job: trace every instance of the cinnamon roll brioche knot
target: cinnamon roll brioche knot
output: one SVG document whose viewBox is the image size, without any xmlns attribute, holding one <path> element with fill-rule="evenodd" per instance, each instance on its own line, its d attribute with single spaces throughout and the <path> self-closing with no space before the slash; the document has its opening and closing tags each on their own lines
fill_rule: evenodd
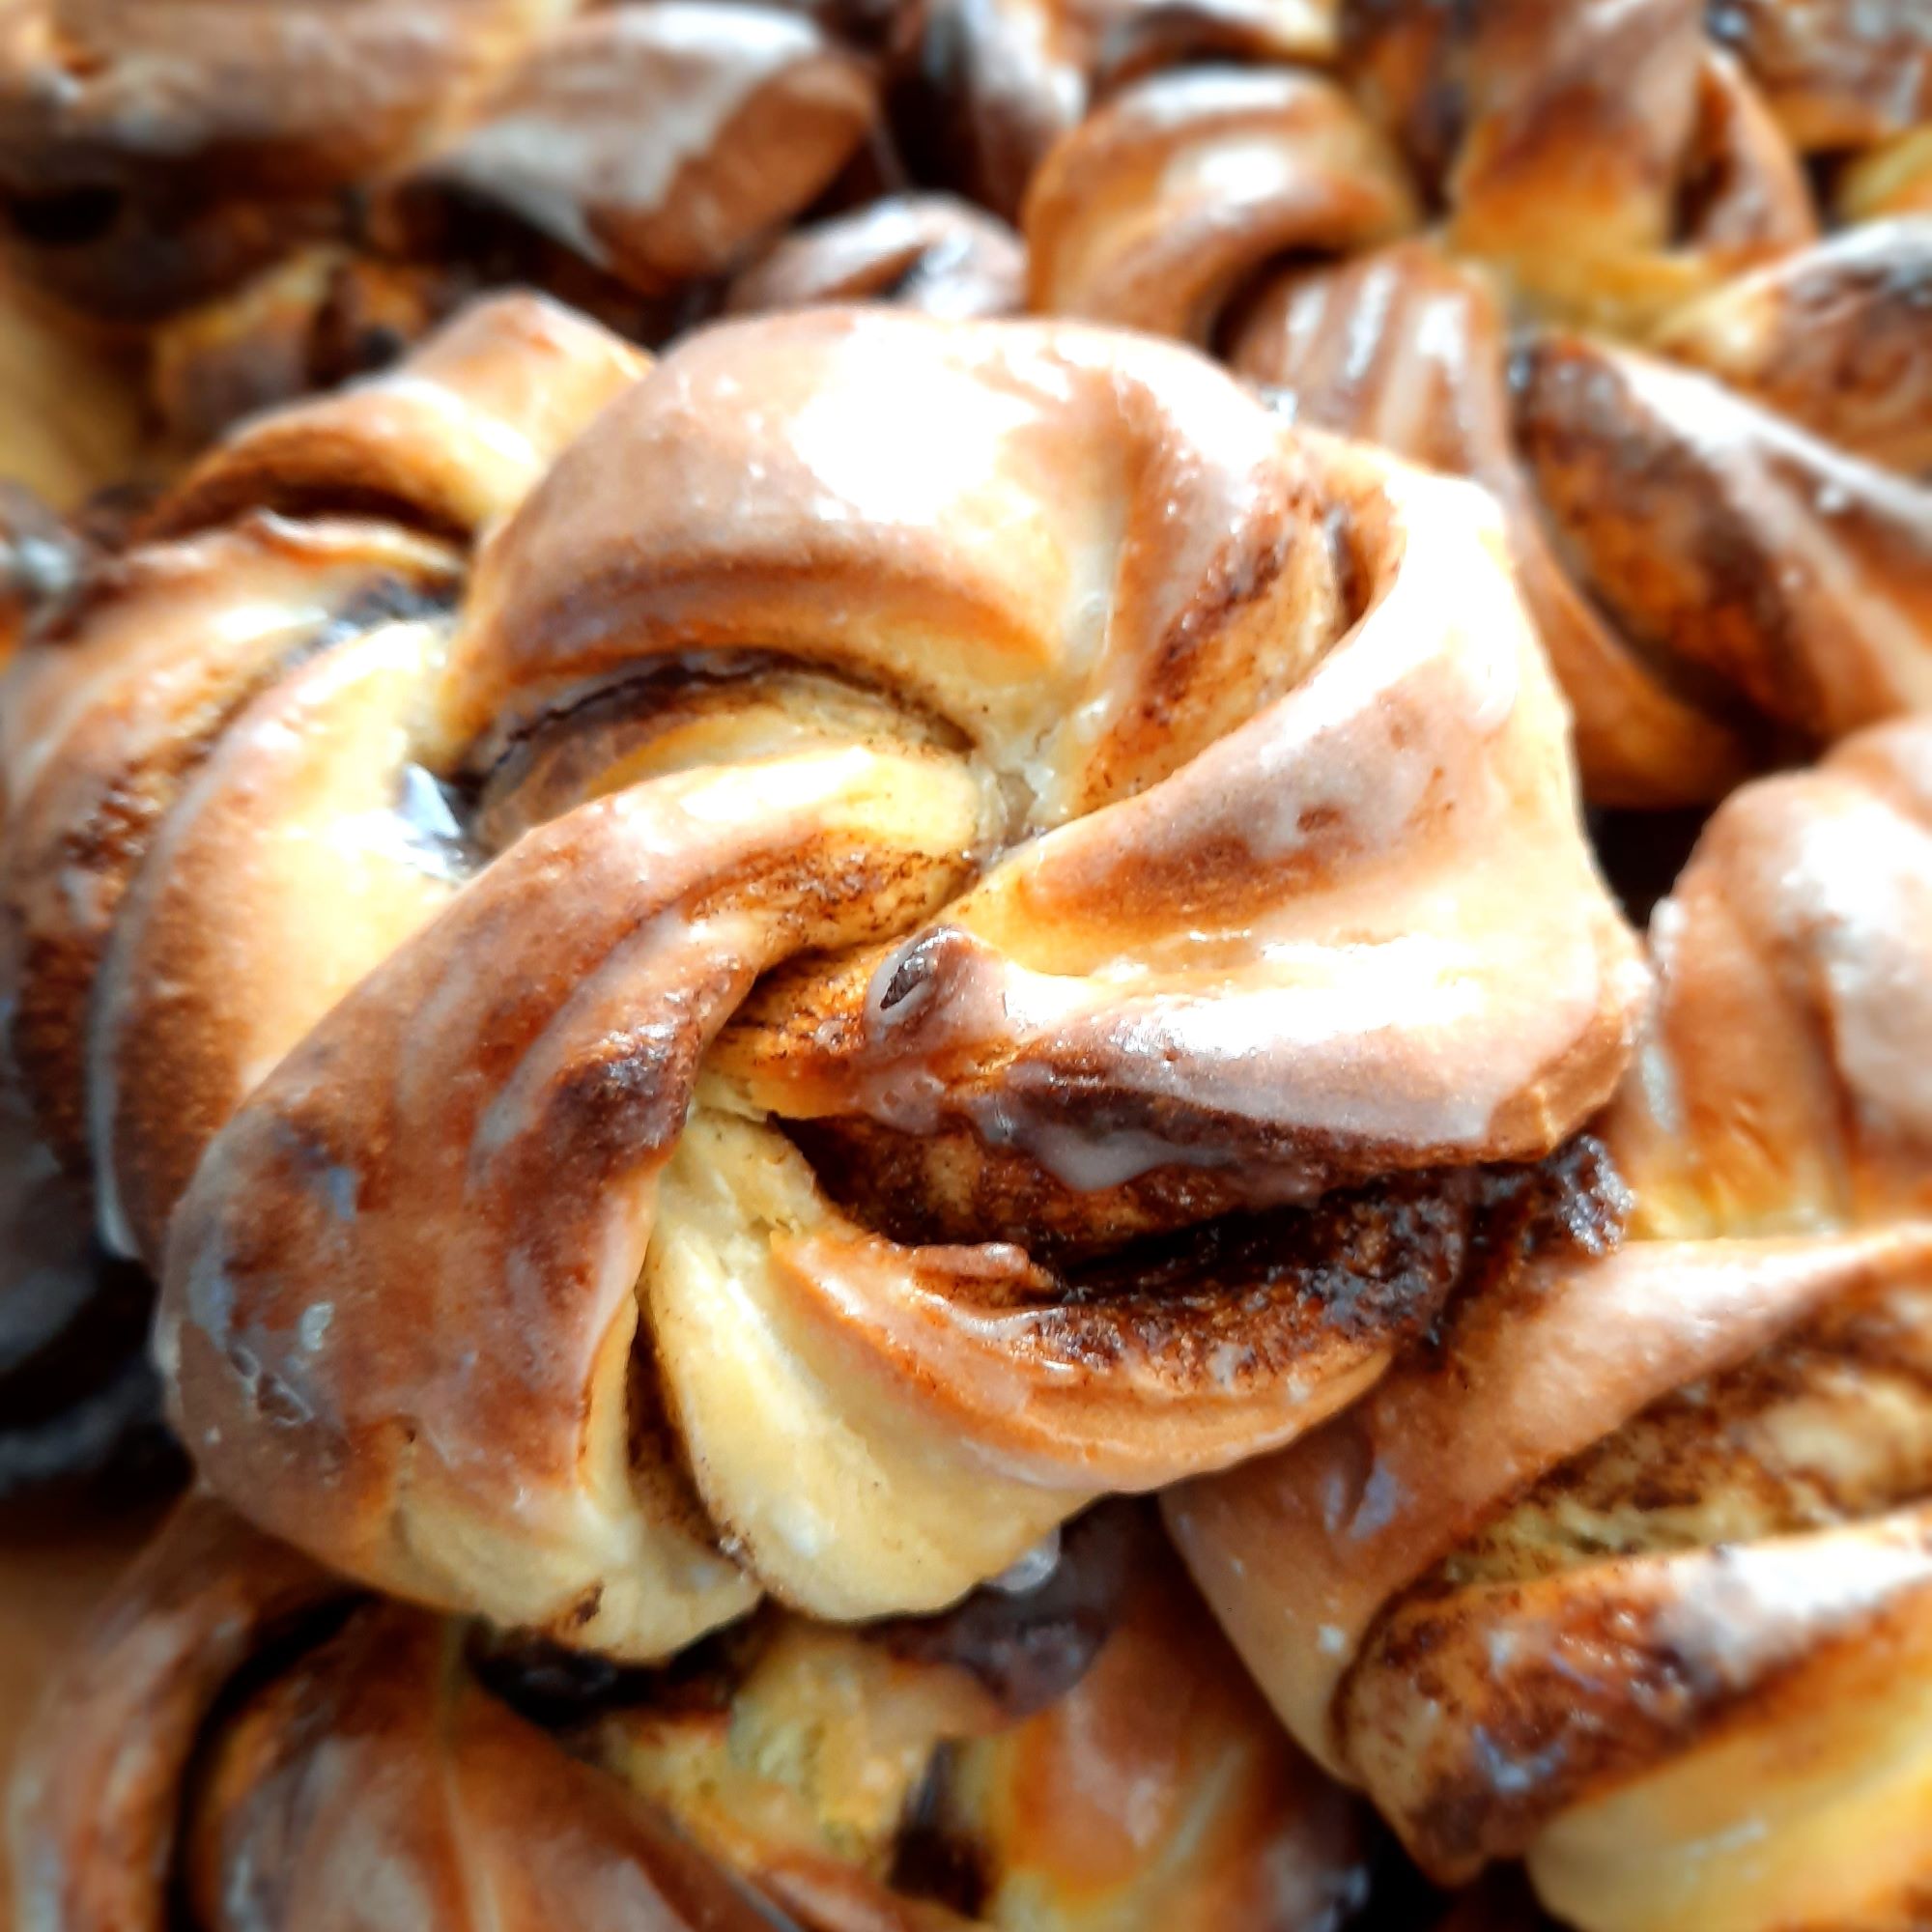
<svg viewBox="0 0 1932 1932">
<path fill-rule="evenodd" d="M 1522 1857 L 1549 1908 L 1591 1932 L 1906 1924 L 1932 1877 L 1925 1659 L 1932 1644 L 1932 1094 L 1925 1076 L 1932 1035 L 1932 730 L 1916 719 L 1853 738 L 1812 772 L 1749 784 L 1722 807 L 1651 928 L 1660 989 L 1637 1060 L 1599 1128 L 1634 1198 L 1627 1245 L 1602 1260 L 1542 1255 L 1451 1319 L 1444 1370 L 1416 1362 L 1390 1375 L 1355 1411 L 1276 1458 L 1184 1489 L 1169 1515 L 1200 1579 L 1292 1730 L 1378 1803 L 1433 1873 L 1458 1880 L 1492 1859 Z"/>
<path fill-rule="evenodd" d="M 629 1657 L 663 1655 L 769 1593 L 822 1616 L 929 1610 L 1007 1567 L 1101 1491 L 1147 1490 L 1281 1443 L 1368 1385 L 1483 1261 L 1496 1200 L 1607 1096 L 1627 1058 L 1645 974 L 1580 838 L 1562 719 L 1481 495 L 1286 425 L 1192 351 L 1098 329 L 833 310 L 715 327 L 652 367 L 592 324 L 524 297 L 471 310 L 388 376 L 251 422 L 194 469 L 14 675 L 0 893 L 14 1048 L 50 1145 L 94 1177 L 108 1236 L 165 1274 L 157 1350 L 196 1463 L 253 1520 L 373 1585 Z"/>
<path fill-rule="evenodd" d="M 1690 0 L 1446 8 L 1384 0 L 1347 12 L 1337 68 L 1182 66 L 1147 74 L 1104 102 L 1051 151 L 1033 180 L 1024 215 L 1034 307 L 1143 327 L 1214 347 L 1297 416 L 1485 483 L 1503 502 L 1522 588 L 1575 714 L 1586 792 L 1605 806 L 1684 805 L 1719 797 L 1755 767 L 1807 754 L 1863 725 L 1925 705 L 1932 623 L 1932 337 L 1925 326 L 1932 230 L 1923 213 L 1830 191 L 1826 151 L 1926 126 L 1932 30 L 1882 7 L 1702 9 Z"/>
<path fill-rule="evenodd" d="M 150 323 L 235 285 L 301 245 L 344 238 L 405 258 L 497 260 L 498 279 L 537 279 L 591 301 L 606 288 L 649 298 L 732 270 L 826 187 L 865 139 L 878 109 L 875 65 L 798 7 L 685 0 L 610 5 L 574 0 L 24 0 L 0 24 L 0 204 L 12 256 L 27 277 L 69 304 L 112 324 Z"/>
<path fill-rule="evenodd" d="M 1191 351 L 1087 327 L 824 310 L 702 331 L 652 369 L 591 326 L 523 298 L 474 311 L 389 377 L 253 422 L 191 471 L 60 644 L 26 665 L 5 887 L 21 986 L 15 1033 L 50 1130 L 95 1168 L 109 1232 L 165 1273 L 158 1350 L 198 1466 L 249 1516 L 340 1569 L 395 1592 L 629 1657 L 666 1653 L 770 1593 L 835 1618 L 933 1608 L 1009 1565 L 1098 1492 L 1147 1490 L 1281 1443 L 1365 1388 L 1482 1263 L 1500 1199 L 1608 1094 L 1628 1055 L 1645 975 L 1580 838 L 1561 714 L 1480 494 L 1284 424 Z"/>
<path fill-rule="evenodd" d="M 944 194 L 902 194 L 884 198 L 858 211 L 799 228 L 734 278 L 725 295 L 726 313 L 747 314 L 828 303 L 878 299 L 951 319 L 993 318 L 1020 312 L 1025 300 L 1025 253 L 1019 239 L 1006 224 L 964 202 Z"/>
<path fill-rule="evenodd" d="M 1136 1932 L 1180 1923 L 1319 1932 L 1360 1900 L 1368 1874 L 1358 1808 L 1295 1751 L 1211 1627 L 1147 1512 L 1115 1504 L 1071 1526 L 1055 1562 L 935 1617 L 843 1630 L 770 1610 L 665 1670 L 629 1669 L 357 1593 L 199 1495 L 165 1525 L 63 1663 L 12 1782 L 12 1919 L 24 1932 L 235 1932 L 350 1919 L 382 1932 L 463 1932 L 482 1916 L 502 1932 L 573 1925 L 598 1932 L 855 1932 L 1106 1922 Z M 1106 1802 L 1122 1788 L 1138 1800 L 1131 1833 Z"/>
<path fill-rule="evenodd" d="M 1107 91 L 1150 69 L 1190 59 L 1320 61 L 1333 57 L 1338 45 L 1338 0 L 925 0 L 905 12 L 904 48 L 895 68 L 893 90 L 897 132 L 922 176 L 953 184 L 1004 217 L 1017 215 L 1037 168 L 1057 140 Z"/>
</svg>

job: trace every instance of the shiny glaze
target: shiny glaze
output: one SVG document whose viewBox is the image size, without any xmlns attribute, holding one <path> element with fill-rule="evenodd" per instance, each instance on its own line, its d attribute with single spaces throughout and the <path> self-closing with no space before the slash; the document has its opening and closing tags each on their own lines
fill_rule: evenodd
<svg viewBox="0 0 1932 1932">
<path fill-rule="evenodd" d="M 562 1673 L 555 1654 L 350 1593 L 202 1496 L 184 1504 L 62 1666 L 11 1797 L 20 1932 L 132 1932 L 186 1923 L 200 1932 L 289 1932 L 342 1923 L 421 1928 L 574 1924 L 696 1932 L 807 1926 L 817 1932 L 941 1932 L 972 1925 L 1070 1932 L 1227 1922 L 1264 1932 L 1317 1932 L 1360 1899 L 1366 1883 L 1359 1815 L 1273 1725 L 1144 1515 L 1096 1513 L 1032 1567 L 944 1617 L 849 1631 L 773 1613 L 673 1674 Z"/>
<path fill-rule="evenodd" d="M 73 1084 L 90 1024 L 117 1024 L 95 1001 L 95 985 L 123 899 L 174 808 L 191 794 L 190 816 L 208 808 L 197 771 L 246 707 L 304 662 L 389 620 L 440 610 L 453 592 L 458 558 L 446 543 L 411 534 L 407 525 L 465 538 L 513 503 L 560 439 L 639 371 L 642 359 L 586 323 L 534 298 L 510 298 L 470 310 L 400 372 L 291 412 L 261 416 L 185 476 L 145 526 L 150 540 L 94 573 L 63 619 L 12 668 L 0 715 L 6 809 L 0 851 L 0 980 L 9 993 L 13 1050 L 49 1142 L 69 1165 L 85 1169 L 84 1082 Z M 163 1052 L 157 1065 L 163 1120 L 183 1103 L 187 1130 L 172 1157 L 184 1180 L 202 1141 L 257 1073 L 237 1010 L 277 968 L 280 936 L 256 924 L 252 907 L 241 916 L 242 954 L 227 958 L 189 1023 L 204 1042 L 199 1061 L 226 1060 L 211 1099 L 184 1095 L 180 1067 Z M 248 841 L 276 836 L 259 815 L 259 782 L 248 779 L 225 850 L 245 877 Z M 298 1033 L 341 987 L 325 977 L 287 1023 Z M 381 756 L 393 783 L 411 759 L 405 732 Z M 198 903 L 173 914 L 200 944 Z M 151 1264 L 171 1191 L 149 1223 Z M 348 521 L 336 511 L 374 511 L 396 521 Z M 168 1002 L 182 1003 L 171 973 L 158 973 Z M 126 1241 L 110 1185 L 110 1233 Z"/>
<path fill-rule="evenodd" d="M 583 0 L 355 0 L 350 6 L 258 0 L 33 0 L 10 9 L 0 38 L 0 188 L 12 256 L 30 281 L 112 327 L 144 327 L 238 287 L 309 246 L 349 240 L 393 258 L 485 261 L 507 241 L 549 267 L 552 286 L 586 282 L 644 295 L 732 269 L 833 180 L 878 118 L 874 71 L 797 9 L 675 0 L 675 4 L 586 5 Z M 262 330 L 273 322 L 250 294 Z M 251 353 L 273 353 L 266 333 Z"/>
<path fill-rule="evenodd" d="M 1178 1492 L 1168 1517 L 1207 1593 L 1294 1733 L 1377 1799 L 1428 1867 L 1447 1878 L 1520 1855 L 1553 1911 L 1586 1928 L 1877 1926 L 1907 1922 L 1927 1883 L 1928 1794 L 1918 1690 L 1932 1614 L 1931 1221 L 1927 1217 L 1928 1133 L 1925 879 L 1932 738 L 1916 719 L 1851 738 L 1815 771 L 1747 785 L 1722 807 L 1651 926 L 1660 985 L 1642 1052 L 1600 1127 L 1633 1193 L 1630 1242 L 1597 1262 L 1545 1258 L 1452 1320 L 1443 1359 L 1398 1368 L 1353 1411 L 1279 1457 Z"/>
<path fill-rule="evenodd" d="M 388 925 L 347 873 L 302 862 L 282 902 L 349 895 L 334 934 L 373 967 L 263 1080 L 203 1159 L 171 1233 L 160 1350 L 200 1465 L 254 1517 L 371 1582 L 630 1656 L 657 1656 L 743 1610 L 761 1588 L 825 1616 L 936 1607 L 1008 1565 L 1097 1491 L 1151 1488 L 1289 1438 L 1361 1390 L 1463 1274 L 1455 1182 L 1420 1171 L 1539 1156 L 1606 1095 L 1626 1056 L 1643 976 L 1578 838 L 1556 702 L 1507 586 L 1498 536 L 1478 497 L 1283 427 L 1211 366 L 1177 348 L 1085 330 L 829 312 L 720 328 L 678 350 L 602 415 L 482 551 L 447 654 L 434 651 L 410 754 L 449 778 L 479 774 L 483 869 L 439 910 L 434 881 Z M 306 696 L 285 683 L 221 753 L 144 895 L 257 908 L 285 865 L 263 828 L 235 849 L 220 798 L 275 799 L 305 855 L 385 768 L 336 754 L 320 720 L 277 758 Z M 1231 1209 L 1303 1204 L 1341 1184 L 1362 1190 L 1308 1270 L 1238 1300 L 1204 1261 L 1182 1305 L 1042 1272 L 1030 1258 L 1183 1230 Z M 902 1170 L 901 1204 L 959 1187 L 1006 1211 L 904 1242 L 851 1217 L 781 1129 L 810 1120 L 944 1137 L 953 1171 Z M 170 1083 L 211 1057 L 139 984 L 209 981 L 183 922 L 168 952 L 130 928 L 116 1061 L 146 1025 L 184 1042 Z M 240 1026 L 201 1085 L 213 1125 L 296 1031 L 308 981 L 294 976 Z M 129 1186 L 186 1174 L 126 1073 L 103 1065 L 95 1104 Z M 351 657 L 308 680 L 344 687 L 343 745 L 388 714 L 354 708 Z M 952 433 L 914 447 L 897 432 L 913 411 Z"/>
<path fill-rule="evenodd" d="M 1346 253 L 1374 245 L 1415 225 L 1421 214 L 1394 150 L 1336 83 L 1312 73 L 1208 70 L 1169 71 L 1131 85 L 1099 106 L 1044 159 L 1030 183 L 1020 220 L 1030 248 L 1030 302 L 1037 310 L 1124 324 L 1207 345 L 1232 295 L 1261 262 L 1302 253 Z"/>
<path fill-rule="evenodd" d="M 1003 217 L 1016 216 L 1035 170 L 1056 138 L 1077 124 L 1100 89 L 1144 69 L 1194 56 L 1321 61 L 1337 50 L 1337 0 L 932 0 L 913 15 L 916 27 L 909 64 L 917 79 L 904 135 L 918 161 L 937 164 L 947 178 Z"/>
<path fill-rule="evenodd" d="M 0 177 L 15 206 L 28 211 L 15 243 L 31 275 L 72 302 L 125 322 L 163 312 L 205 288 L 231 281 L 331 220 L 323 203 L 334 189 L 394 164 L 433 139 L 442 119 L 551 21 L 572 11 L 566 0 L 439 0 L 428 6 L 302 0 L 173 0 L 159 6 L 116 0 L 32 0 L 9 10 L 0 49 Z M 57 225 L 47 243 L 35 242 L 34 209 L 51 210 Z M 255 200 L 235 194 L 236 156 L 258 183 Z M 64 211 L 79 210 L 75 240 L 62 236 Z"/>
<path fill-rule="evenodd" d="M 792 10 L 673 1 L 582 11 L 535 45 L 476 106 L 461 132 L 384 189 L 407 224 L 435 219 L 434 204 L 444 199 L 499 212 L 639 292 L 649 293 L 733 269 L 791 215 L 813 201 L 858 146 L 876 115 L 876 92 L 867 66 Z"/>
<path fill-rule="evenodd" d="M 957 320 L 1017 313 L 1024 305 L 1025 251 L 1015 232 L 969 203 L 946 195 L 905 194 L 884 198 L 854 213 L 800 228 L 733 278 L 724 302 L 727 313 L 748 314 L 833 302 L 885 298 L 921 312 Z"/>
<path fill-rule="evenodd" d="M 719 1932 L 781 1923 L 662 1826 L 452 1668 L 454 1634 L 416 1613 L 370 1606 L 354 1611 L 343 1585 L 199 1495 L 185 1501 L 90 1628 L 49 1690 L 43 1718 L 10 1788 L 15 1922 L 23 1932 L 143 1932 L 175 1924 L 178 1897 L 210 1928 L 249 1932 L 339 1922 L 349 1886 L 358 1923 L 416 1927 L 469 1925 L 479 1908 L 501 1927 L 571 1922 Z M 268 1663 L 273 1672 L 236 1709 L 236 1691 Z M 209 1895 L 204 1875 L 221 1860 L 233 1862 Z"/>
<path fill-rule="evenodd" d="M 1702 7 L 1693 0 L 1443 7 L 1421 0 L 1376 0 L 1347 13 L 1339 71 L 1159 66 L 1094 108 L 1040 162 L 1024 216 L 1035 306 L 1146 327 L 1217 348 L 1297 416 L 1482 481 L 1503 500 L 1524 590 L 1576 716 L 1586 792 L 1605 806 L 1671 806 L 1719 797 L 1743 775 L 1919 703 L 1928 501 L 1918 470 L 1925 433 L 1923 218 L 1910 213 L 1925 171 L 1914 28 L 1879 8 Z M 1801 156 L 1812 137 L 1802 98 L 1812 83 L 1883 122 L 1833 180 L 1833 212 L 1858 225 L 1825 239 Z M 1677 382 L 1644 351 L 1690 362 L 1716 380 Z"/>
<path fill-rule="evenodd" d="M 1834 151 L 1866 147 L 1923 124 L 1932 114 L 1932 21 L 1910 0 L 1724 0 L 1712 11 L 1713 31 L 1747 68 L 1783 126 L 1803 148 Z"/>
</svg>

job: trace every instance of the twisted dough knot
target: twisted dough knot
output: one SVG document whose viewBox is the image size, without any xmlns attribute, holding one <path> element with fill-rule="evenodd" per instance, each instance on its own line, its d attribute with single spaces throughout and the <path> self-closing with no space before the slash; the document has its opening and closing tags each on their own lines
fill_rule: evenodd
<svg viewBox="0 0 1932 1932">
<path fill-rule="evenodd" d="M 1651 931 L 1661 985 L 1644 1048 L 1601 1128 L 1635 1193 L 1629 1245 L 1598 1260 L 1531 1264 L 1505 1293 L 1470 1301 L 1447 1339 L 1444 1367 L 1418 1361 L 1390 1375 L 1358 1409 L 1282 1456 L 1182 1492 L 1170 1517 L 1208 1595 L 1297 1737 L 1378 1800 L 1427 1865 L 1445 1878 L 1520 1854 L 1552 1910 L 1589 1930 L 1904 1924 L 1932 1876 L 1925 1661 L 1932 1644 L 1932 726 L 1915 720 L 1855 738 L 1813 772 L 1748 785 L 1722 807 Z"/>
<path fill-rule="evenodd" d="M 260 1522 L 381 1586 L 631 1656 L 668 1652 L 770 1591 L 819 1614 L 853 1616 L 947 1604 L 1104 1490 L 1148 1489 L 1285 1440 L 1367 1385 L 1475 1262 L 1494 1189 L 1475 1164 L 1537 1159 L 1607 1095 L 1625 1059 L 1643 973 L 1580 839 L 1557 703 L 1477 493 L 1291 431 L 1188 351 L 1082 328 L 823 312 L 698 335 L 606 410 L 462 574 L 445 546 L 533 479 L 552 438 L 628 380 L 635 360 L 586 326 L 518 303 L 480 312 L 391 380 L 256 423 L 191 474 L 64 646 L 28 667 L 6 885 L 21 981 L 15 1044 L 63 1145 L 92 1140 L 109 1228 L 166 1274 L 160 1348 L 200 1466 Z M 349 504 L 410 523 L 343 523 Z"/>
<path fill-rule="evenodd" d="M 404 1932 L 570 1926 L 730 1932 L 796 1923 L 832 1932 L 947 1932 L 972 1924 L 1238 1925 L 1262 1932 L 1315 1932 L 1361 1895 L 1363 1847 L 1350 1802 L 1303 1760 L 1266 1713 L 1150 1525 L 1133 1512 L 1083 1520 L 1046 1580 L 977 1596 L 946 1617 L 846 1632 L 770 1613 L 668 1681 L 531 1650 L 401 1605 L 363 1599 L 202 1497 L 185 1503 L 111 1600 L 64 1669 L 15 1778 L 12 1819 L 20 1932 L 226 1932 L 354 1922 Z M 1131 1829 L 1104 1807 L 1122 1789 L 1137 1798 Z"/>
<path fill-rule="evenodd" d="M 878 112 L 871 63 L 833 39 L 803 7 L 721 4 L 590 4 L 581 0 L 25 0 L 0 27 L 0 177 L 14 254 L 33 281 L 110 323 L 148 322 L 238 281 L 301 242 L 352 230 L 404 250 L 475 253 L 505 242 L 521 259 L 552 251 L 646 297 L 729 270 L 825 187 L 863 142 Z"/>
<path fill-rule="evenodd" d="M 759 260 L 734 277 L 724 303 L 726 313 L 752 314 L 835 302 L 882 299 L 921 312 L 954 319 L 991 318 L 1015 313 L 1024 307 L 1025 253 L 1017 236 L 1003 223 L 951 195 L 902 194 L 883 198 L 856 212 L 805 226 L 778 242 Z"/>
<path fill-rule="evenodd" d="M 912 80 L 900 76 L 898 89 L 911 91 L 917 111 L 900 117 L 913 160 L 937 178 L 952 181 L 995 212 L 1009 217 L 1018 213 L 1037 166 L 1058 138 L 1076 125 L 1098 91 L 1149 69 L 1190 57 L 1325 60 L 1337 50 L 1337 0 L 923 0 L 909 12 Z"/>
<path fill-rule="evenodd" d="M 1794 143 L 1828 169 L 1833 205 L 1846 219 L 1869 218 L 1889 213 L 1932 212 L 1932 21 L 1913 0 L 1883 0 L 1875 7 L 1853 0 L 1724 0 L 1709 10 L 1711 32 L 1720 43 L 1734 48 Z"/>
<path fill-rule="evenodd" d="M 1586 791 L 1605 805 L 1668 805 L 1719 797 L 1755 765 L 1822 745 L 1932 696 L 1932 497 L 1918 478 L 1932 453 L 1932 355 L 1924 323 L 1932 237 L 1924 216 L 1873 221 L 1823 239 L 1792 141 L 1686 0 L 1445 10 L 1393 0 L 1353 15 L 1351 86 L 1310 71 L 1186 69 L 1141 81 L 1099 109 L 1041 165 L 1026 208 L 1034 304 L 1214 343 L 1298 416 L 1483 482 L 1503 501 L 1524 591 L 1574 711 Z M 1870 54 L 1865 82 L 1877 92 L 1871 10 L 1830 10 L 1815 53 Z M 1434 202 L 1443 211 L 1432 236 L 1407 238 Z M 1511 366 L 1510 313 L 1528 325 Z"/>
</svg>

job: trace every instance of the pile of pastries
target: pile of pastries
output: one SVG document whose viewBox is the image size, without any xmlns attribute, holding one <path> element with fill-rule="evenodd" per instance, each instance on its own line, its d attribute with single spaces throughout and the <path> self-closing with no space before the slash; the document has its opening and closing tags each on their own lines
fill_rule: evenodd
<svg viewBox="0 0 1932 1932">
<path fill-rule="evenodd" d="M 791 1927 L 793 1932 L 1905 1932 L 1932 1921 L 1932 7 L 1900 0 L 13 0 L 0 8 L 0 1498 L 183 1481 L 164 1528 L 66 1655 L 10 1776 L 11 1910 L 19 1932 Z"/>
</svg>

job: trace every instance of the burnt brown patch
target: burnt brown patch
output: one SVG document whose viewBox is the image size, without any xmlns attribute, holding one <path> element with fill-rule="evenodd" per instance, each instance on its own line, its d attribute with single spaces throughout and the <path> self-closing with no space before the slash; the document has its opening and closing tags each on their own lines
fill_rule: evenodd
<svg viewBox="0 0 1932 1932">
<path fill-rule="evenodd" d="M 1115 1501 L 1091 1510 L 1063 1527 L 1057 1559 L 1043 1578 L 1028 1590 L 983 1586 L 939 1616 L 895 1618 L 873 1625 L 867 1634 L 897 1657 L 962 1668 L 993 1695 L 1015 1721 L 1046 1707 L 1070 1690 L 1085 1675 L 1121 1618 L 1136 1565 L 1144 1561 L 1154 1534 L 1145 1506 L 1136 1502 Z"/>
<path fill-rule="evenodd" d="M 954 1776 L 954 1750 L 943 1743 L 935 1751 L 900 1823 L 894 1843 L 887 1882 L 892 1890 L 904 1896 L 932 1901 L 976 1923 L 990 1895 L 995 1876 L 990 1847 L 979 1835 L 960 1825 L 952 1815 L 952 1786 Z"/>
<path fill-rule="evenodd" d="M 724 1713 L 771 1642 L 783 1614 L 766 1605 L 737 1624 L 700 1639 L 660 1665 L 626 1664 L 597 1654 L 563 1646 L 536 1633 L 494 1631 L 480 1624 L 470 1628 L 465 1653 L 468 1665 L 486 1689 L 521 1715 L 549 1730 L 569 1733 L 614 1710 L 645 1708 L 682 1716 Z"/>
</svg>

